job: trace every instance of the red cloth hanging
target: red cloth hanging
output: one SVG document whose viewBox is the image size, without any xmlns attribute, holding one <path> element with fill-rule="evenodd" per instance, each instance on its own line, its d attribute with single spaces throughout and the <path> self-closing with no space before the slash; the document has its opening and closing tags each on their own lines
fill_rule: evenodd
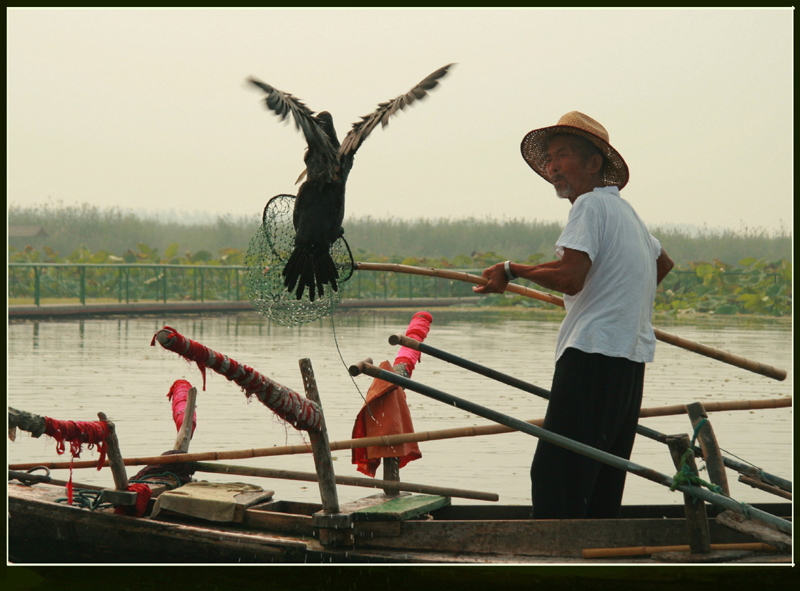
<svg viewBox="0 0 800 591">
<path fill-rule="evenodd" d="M 404 390 L 400 387 L 380 379 L 375 379 L 369 389 L 366 399 L 366 403 L 357 416 L 352 435 L 353 439 L 358 438 L 391 435 L 414 432 L 413 426 Z M 423 457 L 416 442 L 398 445 L 357 448 L 352 449 L 352 463 L 356 465 L 359 471 L 374 478 L 382 457 L 398 457 L 400 469 L 409 462 Z M 393 371 L 392 366 L 387 360 L 379 366 L 386 371 Z"/>
<path fill-rule="evenodd" d="M 358 438 L 413 433 L 414 429 L 404 390 L 400 387 L 380 379 L 375 379 L 369 389 L 366 399 L 366 403 L 357 416 L 352 434 L 352 438 Z M 410 462 L 423 457 L 416 442 L 392 446 L 373 446 L 365 448 L 356 448 L 352 450 L 352 461 L 360 472 L 374 477 L 383 457 L 398 457 L 400 469 Z M 403 345 L 399 350 L 393 365 L 385 360 L 380 366 L 383 370 L 392 371 L 394 365 L 404 364 L 409 378 L 420 359 L 420 353 Z M 422 342 L 429 332 L 432 316 L 427 312 L 421 311 L 414 314 L 405 335 Z"/>
</svg>

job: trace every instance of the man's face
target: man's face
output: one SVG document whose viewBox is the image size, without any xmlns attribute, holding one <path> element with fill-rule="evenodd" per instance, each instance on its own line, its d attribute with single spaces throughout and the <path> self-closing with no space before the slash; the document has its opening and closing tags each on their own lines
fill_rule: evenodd
<svg viewBox="0 0 800 591">
<path fill-rule="evenodd" d="M 550 142 L 546 152 L 545 169 L 550 181 L 553 185 L 559 198 L 569 199 L 572 203 L 578 196 L 594 189 L 595 182 L 592 158 L 584 162 L 583 158 L 573 147 L 571 139 L 567 136 L 555 136 Z"/>
</svg>

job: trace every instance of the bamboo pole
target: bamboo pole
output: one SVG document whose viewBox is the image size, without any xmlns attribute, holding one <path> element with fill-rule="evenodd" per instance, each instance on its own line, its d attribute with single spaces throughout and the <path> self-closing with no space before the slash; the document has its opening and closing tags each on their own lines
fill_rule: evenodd
<svg viewBox="0 0 800 591">
<path fill-rule="evenodd" d="M 787 372 L 781 369 L 677 336 L 654 328 L 654 332 L 657 339 L 680 348 L 762 375 L 781 381 L 786 379 Z M 451 271 L 427 267 L 418 267 L 396 264 L 371 263 L 357 262 L 354 267 L 358 270 L 377 271 L 423 275 L 456 280 L 481 285 L 485 285 L 487 281 L 484 277 L 464 272 Z M 510 282 L 505 290 L 513 293 L 562 307 L 564 307 L 564 299 L 549 293 L 542 292 Z"/>
<path fill-rule="evenodd" d="M 713 412 L 766 409 L 783 408 L 792 406 L 792 397 L 783 397 L 774 399 L 736 401 L 718 402 L 704 402 L 703 406 L 706 412 Z M 677 415 L 686 413 L 685 405 L 673 405 L 669 406 L 655 407 L 640 410 L 640 418 Z"/>
<path fill-rule="evenodd" d="M 467 490 L 403 482 L 360 477 L 335 475 L 335 484 L 372 488 L 387 489 L 399 492 L 401 491 L 489 501 L 499 501 L 499 496 L 494 493 Z M 207 463 L 193 463 L 192 467 L 199 472 L 205 472 L 271 478 L 310 481 L 319 481 L 316 473 L 280 470 L 243 466 L 236 466 Z"/>
<path fill-rule="evenodd" d="M 783 490 L 779 487 L 767 484 L 760 480 L 743 475 L 739 475 L 738 481 L 750 486 L 792 501 L 792 493 Z"/>
<path fill-rule="evenodd" d="M 386 436 L 341 440 L 329 443 L 332 451 L 374 446 L 391 446 L 406 443 L 431 441 L 464 437 L 480 436 L 515 432 L 515 429 L 503 425 L 489 424 Z M 124 462 L 126 466 L 177 463 L 195 461 L 216 461 L 311 453 L 310 443 L 297 445 L 222 451 L 126 458 Z M 8 465 L 11 470 L 26 470 L 38 467 L 53 469 L 70 469 L 70 462 L 29 462 Z M 661 416 L 685 414 L 685 404 L 641 410 L 640 417 L 649 416 Z M 708 403 L 704 405 L 707 412 L 727 410 L 748 410 L 757 407 L 749 405 L 747 401 L 735 401 L 728 403 Z M 771 405 L 756 408 L 775 408 L 791 406 L 791 398 L 774 399 Z M 97 461 L 74 461 L 73 468 L 97 468 Z M 532 425 L 539 426 L 543 425 L 543 417 L 526 421 Z M 656 410 L 655 414 L 649 414 L 649 410 Z M 770 401 L 748 401 L 761 403 Z"/>
<path fill-rule="evenodd" d="M 672 545 L 670 546 L 647 546 L 631 547 L 609 548 L 599 548 L 583 549 L 582 554 L 583 558 L 606 558 L 640 556 L 670 552 L 690 552 L 690 545 Z M 710 544 L 710 551 L 742 551 L 765 552 L 777 552 L 778 550 L 774 547 L 764 543 L 756 542 L 750 543 L 746 542 L 744 543 Z"/>
</svg>

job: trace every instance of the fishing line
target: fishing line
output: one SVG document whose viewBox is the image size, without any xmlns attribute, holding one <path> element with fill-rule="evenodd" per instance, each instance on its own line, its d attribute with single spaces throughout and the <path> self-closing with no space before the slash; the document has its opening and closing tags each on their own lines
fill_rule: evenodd
<svg viewBox="0 0 800 591">
<path fill-rule="evenodd" d="M 355 380 L 353 376 L 349 372 L 349 367 L 344 359 L 338 343 L 338 338 L 336 334 L 334 318 L 335 308 L 331 312 L 331 323 L 334 340 L 338 354 L 343 365 L 347 371 L 347 373 L 365 404 L 367 411 L 372 419 L 380 426 L 380 424 L 372 413 L 368 403 Z"/>
</svg>

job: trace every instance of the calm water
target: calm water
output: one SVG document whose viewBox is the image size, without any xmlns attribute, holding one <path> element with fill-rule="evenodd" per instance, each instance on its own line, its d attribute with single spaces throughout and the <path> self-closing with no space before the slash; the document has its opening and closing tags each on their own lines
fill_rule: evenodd
<svg viewBox="0 0 800 591">
<path fill-rule="evenodd" d="M 302 393 L 298 359 L 311 358 L 332 441 L 349 439 L 371 379 L 365 376 L 351 379 L 344 367 L 370 356 L 374 361 L 393 360 L 398 348 L 388 345 L 388 335 L 404 331 L 414 311 L 343 312 L 298 329 L 275 326 L 255 314 L 194 317 L 95 319 L 49 322 L 12 322 L 8 327 L 8 406 L 59 419 L 95 420 L 100 410 L 116 423 L 124 457 L 159 455 L 173 446 L 176 431 L 166 393 L 175 379 L 187 379 L 201 391 L 202 381 L 196 367 L 158 346 L 150 347 L 152 335 L 166 325 Z M 535 315 L 434 309 L 432 327 L 426 343 L 550 389 L 558 321 Z M 499 493 L 502 504 L 529 504 L 529 468 L 537 438 L 514 433 L 420 443 L 423 458 L 410 463 L 400 472 L 403 481 Z M 655 361 L 647 367 L 643 408 L 694 402 L 766 399 L 792 395 L 792 375 L 781 383 L 659 342 Z M 305 443 L 308 437 L 275 419 L 270 410 L 256 401 L 249 403 L 238 387 L 209 370 L 207 389 L 198 396 L 198 425 L 189 451 L 195 452 L 248 449 Z M 792 408 L 714 413 L 709 416 L 721 447 L 730 454 L 784 478 L 792 479 Z M 413 377 L 429 385 L 521 419 L 544 417 L 546 401 L 424 355 Z M 792 367 L 791 329 L 770 324 L 753 326 L 704 323 L 659 327 L 671 333 L 788 370 Z M 412 392 L 407 393 L 416 432 L 486 424 L 486 420 Z M 60 461 L 51 438 L 34 439 L 22 432 L 8 448 L 8 462 Z M 629 475 L 624 503 L 682 503 L 682 496 L 650 481 Z M 676 472 L 665 446 L 639 436 L 631 460 L 669 475 Z M 275 492 L 276 498 L 320 502 L 317 484 L 273 479 L 249 479 Z M 314 472 L 310 454 L 231 461 L 237 464 Z M 692 433 L 687 415 L 643 419 L 643 424 L 664 434 Z M 774 496 L 738 483 L 736 473 L 727 472 L 733 498 L 747 503 L 780 500 Z M 75 476 L 78 481 L 113 486 L 110 470 L 83 469 Z M 359 476 L 347 451 L 333 452 L 337 474 Z M 372 489 L 339 486 L 340 501 L 347 502 L 375 493 Z M 197 473 L 196 478 L 217 481 L 247 479 Z M 96 459 L 96 453 L 85 450 L 81 459 Z M 53 477 L 67 479 L 67 471 L 57 471 Z M 453 503 L 479 503 L 454 498 Z M 128 467 L 131 477 L 140 468 Z"/>
</svg>

